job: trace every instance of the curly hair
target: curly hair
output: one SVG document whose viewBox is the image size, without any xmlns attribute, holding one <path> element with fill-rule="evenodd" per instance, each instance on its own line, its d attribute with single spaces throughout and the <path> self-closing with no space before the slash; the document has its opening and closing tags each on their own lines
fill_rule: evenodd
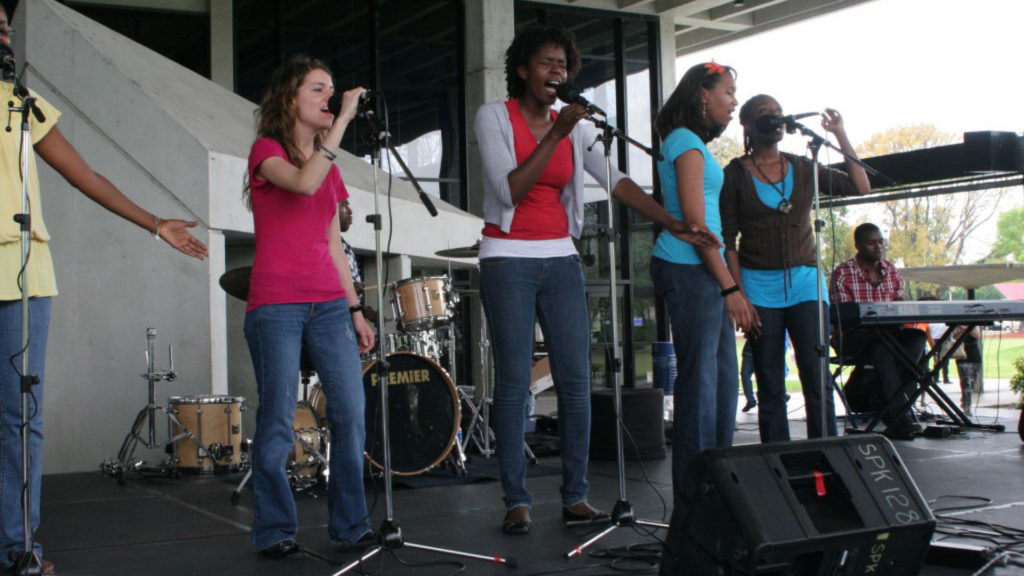
<svg viewBox="0 0 1024 576">
<path fill-rule="evenodd" d="M 712 90 L 722 79 L 727 72 L 735 79 L 737 75 L 735 70 L 731 67 L 710 62 L 695 65 L 688 69 L 671 95 L 658 113 L 655 122 L 655 127 L 660 137 L 664 140 L 672 130 L 681 127 L 691 129 L 705 144 L 716 138 L 725 130 L 725 126 L 711 125 L 703 112 L 703 101 L 701 89 Z"/>
<path fill-rule="evenodd" d="M 294 141 L 293 134 L 297 113 L 293 102 L 300 86 L 308 74 L 314 70 L 322 70 L 331 76 L 331 71 L 324 62 L 301 54 L 295 54 L 274 71 L 261 99 L 259 107 L 255 112 L 257 138 L 271 138 L 282 145 L 290 162 L 299 167 L 303 166 L 307 160 Z M 251 209 L 251 190 L 250 183 L 246 181 L 243 191 L 243 198 L 247 206 Z M 326 131 L 318 131 L 314 137 L 314 149 L 320 146 Z"/>
<path fill-rule="evenodd" d="M 744 153 L 748 155 L 752 153 L 752 144 L 750 135 L 745 125 L 750 123 L 755 120 L 754 114 L 757 106 L 764 100 L 771 100 L 777 102 L 772 96 L 765 94 L 758 94 L 748 99 L 741 107 L 739 113 L 739 118 L 740 122 L 744 127 L 743 143 Z"/>
<path fill-rule="evenodd" d="M 518 67 L 523 66 L 528 66 L 531 58 L 545 45 L 554 44 L 562 47 L 565 52 L 566 58 L 567 74 L 569 78 L 573 78 L 580 69 L 580 59 L 573 32 L 558 26 L 546 26 L 535 22 L 518 33 L 505 53 L 505 70 L 507 94 L 510 99 L 520 98 L 525 90 L 525 82 L 518 74 Z"/>
</svg>

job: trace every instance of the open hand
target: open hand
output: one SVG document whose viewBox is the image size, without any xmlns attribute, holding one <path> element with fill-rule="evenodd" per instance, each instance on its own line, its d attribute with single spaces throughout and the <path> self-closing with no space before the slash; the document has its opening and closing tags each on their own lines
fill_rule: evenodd
<svg viewBox="0 0 1024 576">
<path fill-rule="evenodd" d="M 160 220 L 159 225 L 158 235 L 174 248 L 187 255 L 203 261 L 208 255 L 207 246 L 191 234 L 188 229 L 197 226 L 197 222 L 172 219 L 170 220 Z"/>
</svg>

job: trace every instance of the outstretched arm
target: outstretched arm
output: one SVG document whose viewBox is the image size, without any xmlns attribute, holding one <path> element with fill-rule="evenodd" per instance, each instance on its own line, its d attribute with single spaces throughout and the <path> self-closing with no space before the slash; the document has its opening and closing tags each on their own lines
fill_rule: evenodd
<svg viewBox="0 0 1024 576">
<path fill-rule="evenodd" d="M 88 197 L 109 211 L 164 239 L 173 247 L 185 254 L 203 260 L 208 254 L 207 247 L 187 230 L 196 226 L 197 222 L 173 219 L 167 220 L 160 219 L 137 205 L 102 175 L 95 172 L 65 138 L 55 125 L 35 146 L 37 154 L 72 185 Z"/>
</svg>

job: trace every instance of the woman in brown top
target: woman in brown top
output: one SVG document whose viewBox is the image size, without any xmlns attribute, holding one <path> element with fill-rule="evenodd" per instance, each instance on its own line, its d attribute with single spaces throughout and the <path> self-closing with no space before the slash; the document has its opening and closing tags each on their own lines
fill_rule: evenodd
<svg viewBox="0 0 1024 576">
<path fill-rule="evenodd" d="M 830 393 L 826 398 L 827 421 L 825 431 L 821 425 L 821 387 L 816 349 L 818 324 L 815 248 L 810 216 L 813 200 L 813 169 L 809 160 L 780 152 L 778 145 L 784 135 L 782 126 L 764 133 L 757 130 L 757 119 L 763 116 L 782 116 L 782 107 L 773 97 L 758 94 L 740 108 L 740 122 L 744 129 L 744 156 L 735 159 L 726 167 L 720 205 L 727 262 L 731 273 L 756 311 L 760 328 L 750 335 L 755 373 L 758 384 L 758 422 L 762 442 L 788 441 L 790 437 L 787 417 L 785 381 L 785 338 L 788 331 L 793 346 L 805 401 L 808 438 L 837 434 L 834 406 Z M 871 189 L 864 168 L 847 162 L 849 174 L 819 166 L 819 190 L 830 195 L 866 194 Z M 856 157 L 855 151 L 846 135 L 840 113 L 827 108 L 822 117 L 822 127 L 834 135 L 843 151 Z M 825 284 L 821 279 L 823 302 L 829 302 Z"/>
</svg>

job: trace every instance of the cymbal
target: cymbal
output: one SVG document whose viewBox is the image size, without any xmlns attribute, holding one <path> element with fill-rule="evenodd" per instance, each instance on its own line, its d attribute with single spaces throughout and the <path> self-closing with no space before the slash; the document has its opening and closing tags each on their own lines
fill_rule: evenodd
<svg viewBox="0 0 1024 576">
<path fill-rule="evenodd" d="M 480 245 L 479 241 L 470 246 L 451 248 L 434 252 L 438 256 L 452 258 L 476 258 L 479 253 Z"/>
<path fill-rule="evenodd" d="M 229 270 L 220 277 L 219 283 L 223 290 L 228 294 L 246 302 L 248 294 L 252 269 L 250 265 Z"/>
</svg>

